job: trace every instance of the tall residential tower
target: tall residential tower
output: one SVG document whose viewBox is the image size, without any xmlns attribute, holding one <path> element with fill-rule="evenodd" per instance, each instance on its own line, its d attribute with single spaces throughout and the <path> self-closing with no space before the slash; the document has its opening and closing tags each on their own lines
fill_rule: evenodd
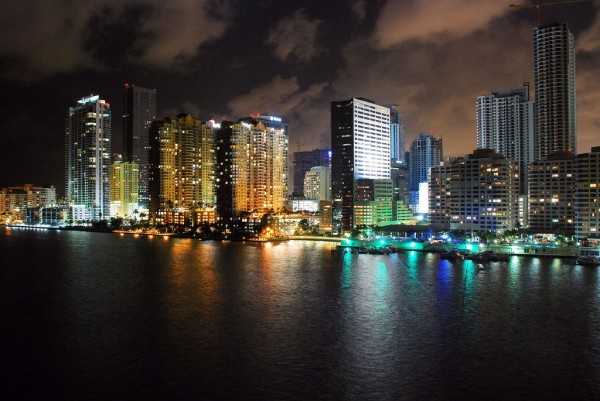
<svg viewBox="0 0 600 401">
<path fill-rule="evenodd" d="M 216 159 L 215 178 L 217 202 L 217 210 L 220 218 L 227 220 L 236 218 L 245 213 L 255 212 L 262 214 L 273 211 L 277 212 L 284 209 L 287 196 L 287 177 L 288 135 L 281 118 L 273 116 L 280 123 L 279 128 L 275 125 L 267 126 L 267 122 L 257 119 L 241 119 L 238 123 L 224 121 L 216 132 L 215 141 L 215 153 Z"/>
<path fill-rule="evenodd" d="M 91 95 L 78 101 L 76 106 L 69 108 L 66 121 L 65 138 L 65 178 L 66 200 L 74 209 L 77 216 L 74 220 L 107 219 L 110 215 L 110 182 L 111 148 L 111 111 L 108 103 L 96 96 Z"/>
<path fill-rule="evenodd" d="M 148 210 L 150 201 L 149 190 L 149 178 L 150 170 L 149 159 L 150 139 L 149 128 L 156 115 L 156 89 L 148 89 L 129 84 L 125 84 L 123 108 L 123 154 L 124 162 L 134 163 L 138 165 L 139 171 L 139 206 Z"/>
<path fill-rule="evenodd" d="M 577 152 L 576 103 L 575 64 L 575 53 L 574 38 L 565 22 L 557 23 L 536 27 L 533 32 L 534 54 L 535 99 L 537 111 L 536 127 L 539 138 L 539 154 L 536 154 L 535 160 L 542 158 L 555 151 Z"/>
<path fill-rule="evenodd" d="M 524 87 L 494 92 L 487 96 L 479 96 L 476 102 L 477 124 L 477 149 L 491 149 L 518 162 L 520 171 L 521 191 L 526 192 L 527 188 L 526 184 L 527 170 L 528 165 L 534 160 L 534 104 L 529 97 L 529 85 L 525 83 Z"/>
</svg>

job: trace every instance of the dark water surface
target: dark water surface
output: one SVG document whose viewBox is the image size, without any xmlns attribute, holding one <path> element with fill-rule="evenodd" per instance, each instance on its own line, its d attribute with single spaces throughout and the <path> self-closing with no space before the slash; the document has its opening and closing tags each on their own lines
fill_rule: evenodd
<svg viewBox="0 0 600 401">
<path fill-rule="evenodd" d="M 276 244 L 222 243 L 77 232 L 35 231 L 0 228 L 0 399 L 133 400 L 252 399 L 419 400 L 467 399 L 599 399 L 600 391 L 600 269 L 572 266 L 566 260 L 513 258 L 507 263 L 489 263 L 484 271 L 477 271 L 471 261 L 451 263 L 431 254 L 413 252 L 394 255 L 345 255 L 330 251 L 331 244 L 292 241 Z"/>
</svg>

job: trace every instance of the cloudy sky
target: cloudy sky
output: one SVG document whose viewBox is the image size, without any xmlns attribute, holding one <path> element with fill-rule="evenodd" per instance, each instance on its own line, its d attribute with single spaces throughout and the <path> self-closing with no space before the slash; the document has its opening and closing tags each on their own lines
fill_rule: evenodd
<svg viewBox="0 0 600 401">
<path fill-rule="evenodd" d="M 444 138 L 444 155 L 463 155 L 476 147 L 475 98 L 495 90 L 517 87 L 528 81 L 533 84 L 532 31 L 535 18 L 533 9 L 512 10 L 508 5 L 519 0 L 215 0 L 108 0 L 101 2 L 86 0 L 3 0 L 0 6 L 0 133 L 2 153 L 0 160 L 0 187 L 28 183 L 57 185 L 62 196 L 64 169 L 64 122 L 67 109 L 83 96 L 94 93 L 110 102 L 113 112 L 113 152 L 120 152 L 123 84 L 130 83 L 158 90 L 158 118 L 183 112 L 203 120 L 236 119 L 256 112 L 282 115 L 290 125 L 290 152 L 330 146 L 330 101 L 362 96 L 383 104 L 397 104 L 406 121 L 407 146 L 418 133 L 426 130 Z M 579 152 L 584 152 L 600 143 L 600 0 L 563 5 L 554 5 L 543 8 L 543 22 L 567 21 L 576 37 L 577 59 L 577 115 Z"/>
</svg>

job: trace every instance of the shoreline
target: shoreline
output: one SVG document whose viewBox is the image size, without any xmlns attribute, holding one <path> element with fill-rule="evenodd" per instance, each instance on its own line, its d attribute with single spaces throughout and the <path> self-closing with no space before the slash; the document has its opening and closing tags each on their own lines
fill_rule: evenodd
<svg viewBox="0 0 600 401">
<path fill-rule="evenodd" d="M 220 242 L 227 241 L 253 243 L 269 243 L 291 241 L 307 241 L 337 243 L 336 250 L 342 252 L 347 249 L 366 247 L 380 248 L 384 246 L 392 246 L 401 252 L 414 251 L 418 252 L 441 253 L 447 252 L 450 248 L 462 251 L 477 253 L 484 250 L 490 250 L 513 256 L 548 258 L 572 259 L 586 255 L 600 256 L 600 247 L 562 246 L 543 244 L 529 244 L 501 245 L 476 243 L 473 249 L 469 249 L 469 244 L 431 244 L 408 239 L 397 240 L 389 239 L 384 239 L 386 245 L 377 244 L 380 240 L 349 240 L 344 238 L 334 237 L 306 236 L 293 236 L 285 238 L 277 238 L 261 240 L 256 239 L 204 238 L 194 233 L 177 233 L 141 232 L 119 229 L 100 229 L 82 226 L 60 226 L 16 225 L 0 224 L 1 227 L 31 230 L 44 230 L 89 232 L 109 234 L 144 236 L 148 237 L 159 236 L 166 238 L 185 238 L 203 241 L 216 241 Z"/>
<path fill-rule="evenodd" d="M 52 226 L 32 225 L 20 224 L 16 225 L 0 224 L 0 227 L 23 229 L 30 230 L 51 230 L 58 231 L 62 230 L 67 231 L 88 232 L 127 235 L 148 236 L 163 236 L 177 238 L 185 238 L 202 240 L 207 241 L 225 241 L 261 243 L 266 242 L 278 242 L 292 240 L 302 240 L 328 242 L 335 242 L 340 243 L 342 238 L 336 237 L 300 236 L 295 236 L 283 238 L 276 238 L 263 240 L 256 238 L 235 239 L 227 238 L 203 238 L 193 233 L 173 233 L 151 232 L 146 231 L 142 232 L 120 229 L 113 229 L 107 228 L 100 229 L 84 226 Z"/>
</svg>

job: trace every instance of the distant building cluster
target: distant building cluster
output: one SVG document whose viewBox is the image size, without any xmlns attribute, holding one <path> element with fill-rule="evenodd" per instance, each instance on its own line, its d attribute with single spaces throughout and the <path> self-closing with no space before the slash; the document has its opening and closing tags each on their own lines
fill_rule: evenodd
<svg viewBox="0 0 600 401">
<path fill-rule="evenodd" d="M 98 96 L 84 97 L 68 110 L 65 133 L 65 202 L 58 205 L 53 187 L 9 187 L 0 191 L 0 210 L 8 219 L 46 222 L 50 224 L 74 224 L 117 217 L 130 220 L 148 220 L 158 224 L 198 225 L 215 224 L 226 234 L 240 232 L 257 234 L 267 226 L 283 231 L 291 213 L 302 213 L 305 221 L 318 223 L 320 233 L 346 234 L 363 227 L 429 223 L 434 229 L 497 233 L 524 227 L 537 232 L 562 232 L 582 238 L 597 238 L 600 225 L 600 145 L 588 153 L 577 154 L 574 38 L 565 22 L 536 27 L 533 32 L 535 99 L 531 99 L 529 83 L 480 96 L 475 100 L 477 147 L 471 154 L 444 159 L 443 140 L 430 132 L 420 132 L 407 149 L 405 121 L 396 105 L 383 105 L 361 97 L 331 102 L 331 147 L 292 153 L 290 162 L 293 187 L 288 186 L 289 131 L 286 122 L 276 115 L 255 115 L 232 121 L 202 121 L 185 114 L 156 119 L 157 91 L 126 84 L 123 99 L 123 150 L 112 153 L 111 106 Z"/>
</svg>

